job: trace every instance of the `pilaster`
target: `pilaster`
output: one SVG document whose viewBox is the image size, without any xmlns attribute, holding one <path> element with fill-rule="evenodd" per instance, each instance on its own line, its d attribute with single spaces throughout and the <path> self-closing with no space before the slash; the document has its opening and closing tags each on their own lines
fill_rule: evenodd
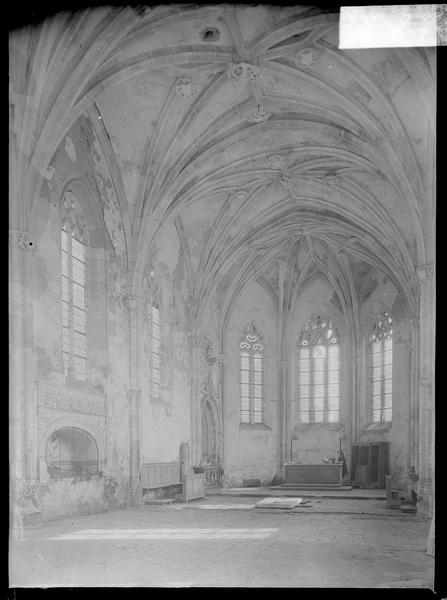
<svg viewBox="0 0 447 600">
<path fill-rule="evenodd" d="M 201 431 L 200 381 L 201 337 L 193 332 L 189 337 L 189 341 L 191 353 L 191 364 L 192 368 L 191 379 L 191 460 L 193 466 L 200 464 L 201 446 Z"/>
<path fill-rule="evenodd" d="M 127 393 L 129 410 L 129 439 L 130 443 L 129 454 L 129 483 L 130 499 L 133 504 L 138 504 L 141 500 L 141 489 L 139 477 L 140 471 L 140 450 L 141 430 L 140 407 L 141 398 L 140 375 L 140 359 L 141 339 L 140 335 L 142 318 L 141 311 L 144 299 L 141 295 L 127 295 L 125 301 L 129 314 L 129 388 Z"/>
<path fill-rule="evenodd" d="M 420 284 L 420 309 L 419 368 L 420 377 L 419 388 L 419 453 L 418 508 L 418 512 L 421 516 L 430 514 L 433 510 L 434 488 L 434 378 L 435 352 L 435 293 L 434 270 L 433 265 L 425 265 L 417 269 L 417 273 Z"/>
<path fill-rule="evenodd" d="M 32 300 L 33 266 L 36 243 L 32 233 L 22 230 L 10 230 L 9 258 L 10 270 L 9 298 L 10 308 L 10 446 L 11 450 L 10 461 L 10 471 L 12 479 L 32 481 L 36 481 L 38 476 L 37 455 L 37 438 L 38 434 L 37 409 L 34 381 L 33 348 L 33 305 Z"/>
</svg>

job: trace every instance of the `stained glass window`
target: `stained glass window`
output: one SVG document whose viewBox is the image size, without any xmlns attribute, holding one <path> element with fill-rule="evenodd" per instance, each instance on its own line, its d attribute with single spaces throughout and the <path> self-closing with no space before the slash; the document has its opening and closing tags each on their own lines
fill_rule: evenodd
<svg viewBox="0 0 447 600">
<path fill-rule="evenodd" d="M 330 319 L 318 314 L 314 319 L 308 320 L 300 335 L 298 345 L 298 409 L 299 419 L 302 423 L 321 422 L 339 422 L 340 418 L 340 353 L 338 332 Z"/>
<path fill-rule="evenodd" d="M 371 415 L 373 423 L 391 422 L 392 418 L 392 332 L 392 320 L 390 316 L 386 311 L 380 314 L 375 323 L 369 338 L 370 352 L 370 377 Z"/>
<path fill-rule="evenodd" d="M 263 423 L 263 352 L 264 348 L 261 337 L 256 330 L 254 325 L 250 324 L 245 330 L 240 342 L 240 385 L 241 407 L 241 423 Z"/>
<path fill-rule="evenodd" d="M 86 337 L 87 310 L 86 303 L 86 278 L 87 256 L 85 225 L 82 209 L 73 194 L 68 192 L 64 197 L 61 207 L 61 288 L 62 310 L 62 354 L 65 375 L 71 377 L 82 380 L 86 379 L 87 344 Z"/>
</svg>

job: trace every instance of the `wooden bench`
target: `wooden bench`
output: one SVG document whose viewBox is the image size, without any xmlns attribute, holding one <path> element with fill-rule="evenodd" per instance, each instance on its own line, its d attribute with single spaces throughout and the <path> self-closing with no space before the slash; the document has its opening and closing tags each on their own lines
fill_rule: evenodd
<svg viewBox="0 0 447 600">
<path fill-rule="evenodd" d="M 140 480 L 142 488 L 148 490 L 178 485 L 182 484 L 180 473 L 180 462 L 169 462 L 164 463 L 161 462 L 157 463 L 143 463 L 140 474 Z"/>
<path fill-rule="evenodd" d="M 176 486 L 182 486 L 182 491 L 176 495 L 177 499 L 183 502 L 191 500 L 205 497 L 205 484 L 206 478 L 205 473 L 189 474 L 185 474 L 181 479 L 181 464 L 176 462 L 170 463 L 143 463 L 140 474 L 141 485 L 143 492 Z"/>
</svg>

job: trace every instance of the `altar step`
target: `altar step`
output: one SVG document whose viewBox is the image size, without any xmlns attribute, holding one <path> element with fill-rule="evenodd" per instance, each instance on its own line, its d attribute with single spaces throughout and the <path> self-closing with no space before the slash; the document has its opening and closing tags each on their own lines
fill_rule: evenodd
<svg viewBox="0 0 447 600">
<path fill-rule="evenodd" d="M 300 490 L 276 486 L 262 486 L 254 488 L 210 488 L 206 490 L 206 496 L 249 497 L 256 498 L 287 496 L 294 497 L 298 496 L 305 498 L 357 499 L 362 500 L 386 500 L 386 489 L 361 489 L 356 487 L 346 486 L 335 488 L 326 487 L 321 489 L 309 488 Z"/>
<path fill-rule="evenodd" d="M 353 486 L 346 486 L 335 484 L 282 484 L 275 486 L 270 486 L 269 489 L 274 490 L 313 490 L 317 491 L 324 490 L 337 490 L 344 491 L 353 489 Z"/>
</svg>

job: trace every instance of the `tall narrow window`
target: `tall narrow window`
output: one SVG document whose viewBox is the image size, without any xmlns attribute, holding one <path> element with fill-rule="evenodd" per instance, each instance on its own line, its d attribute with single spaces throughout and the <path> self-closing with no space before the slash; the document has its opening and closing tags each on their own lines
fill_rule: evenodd
<svg viewBox="0 0 447 600">
<path fill-rule="evenodd" d="M 149 341 L 150 363 L 151 398 L 161 398 L 161 348 L 160 325 L 160 313 L 158 304 L 154 303 L 149 303 L 148 310 L 148 335 Z"/>
<path fill-rule="evenodd" d="M 241 397 L 241 423 L 263 423 L 263 352 L 264 348 L 262 341 L 253 324 L 251 324 L 245 330 L 240 342 L 240 375 Z"/>
<path fill-rule="evenodd" d="M 62 290 L 62 346 L 64 370 L 66 376 L 82 380 L 86 379 L 86 353 L 87 349 L 86 338 L 86 247 L 85 226 L 82 211 L 75 197 L 70 193 L 66 193 L 61 206 L 61 268 Z"/>
<path fill-rule="evenodd" d="M 299 382 L 298 394 L 299 406 L 298 410 L 300 421 L 304 423 L 317 422 L 339 422 L 340 418 L 340 359 L 339 336 L 331 320 L 325 317 L 318 315 L 315 319 L 309 320 L 301 333 L 298 344 L 299 358 L 298 378 Z"/>
<path fill-rule="evenodd" d="M 371 399 L 372 421 L 376 423 L 387 422 L 391 422 L 392 417 L 392 320 L 390 316 L 387 312 L 383 312 L 378 317 L 369 338 L 370 348 Z"/>
</svg>

